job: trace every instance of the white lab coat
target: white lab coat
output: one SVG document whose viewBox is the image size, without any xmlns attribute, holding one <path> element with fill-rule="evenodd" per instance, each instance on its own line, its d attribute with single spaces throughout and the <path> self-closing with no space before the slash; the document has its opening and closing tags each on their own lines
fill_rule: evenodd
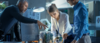
<svg viewBox="0 0 100 43">
<path fill-rule="evenodd" d="M 56 21 L 57 20 L 51 17 L 51 32 L 53 35 L 53 39 L 57 38 L 56 37 L 56 29 L 60 28 L 59 29 L 59 32 L 61 35 L 65 33 L 67 33 L 67 34 L 71 31 L 72 27 L 70 24 L 69 17 L 69 15 L 65 13 L 60 12 L 60 17 L 58 22 Z M 58 24 L 58 28 L 57 26 Z"/>
</svg>

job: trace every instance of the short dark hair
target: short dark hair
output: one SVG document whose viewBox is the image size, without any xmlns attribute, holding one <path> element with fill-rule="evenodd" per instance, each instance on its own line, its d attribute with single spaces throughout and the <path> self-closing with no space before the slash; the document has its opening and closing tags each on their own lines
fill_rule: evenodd
<svg viewBox="0 0 100 43">
<path fill-rule="evenodd" d="M 28 0 L 18 0 L 16 5 L 20 4 L 18 3 L 20 2 L 22 3 Z"/>
<path fill-rule="evenodd" d="M 69 1 L 74 1 L 72 0 L 66 0 Z"/>
<path fill-rule="evenodd" d="M 52 4 L 50 7 L 49 5 L 48 12 L 53 12 L 57 10 L 58 10 L 55 4 Z"/>
</svg>

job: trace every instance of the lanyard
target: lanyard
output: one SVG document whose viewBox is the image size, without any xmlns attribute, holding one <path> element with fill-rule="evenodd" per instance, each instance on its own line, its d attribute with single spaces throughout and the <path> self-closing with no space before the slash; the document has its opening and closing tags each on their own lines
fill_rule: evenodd
<svg viewBox="0 0 100 43">
<path fill-rule="evenodd" d="M 61 36 L 61 34 L 59 32 L 59 25 L 57 25 L 57 20 L 56 22 L 57 28 L 56 32 L 58 33 L 56 34 Z"/>
<path fill-rule="evenodd" d="M 59 34 L 59 25 L 57 25 L 57 21 L 56 20 L 57 30 L 57 34 Z"/>
<path fill-rule="evenodd" d="M 61 35 L 59 32 L 59 25 L 57 25 L 57 21 L 56 19 L 57 30 L 56 28 L 57 35 L 58 35 L 62 36 Z M 59 18 L 60 16 L 60 11 L 59 13 Z M 59 22 L 59 21 L 58 20 L 58 22 Z"/>
</svg>

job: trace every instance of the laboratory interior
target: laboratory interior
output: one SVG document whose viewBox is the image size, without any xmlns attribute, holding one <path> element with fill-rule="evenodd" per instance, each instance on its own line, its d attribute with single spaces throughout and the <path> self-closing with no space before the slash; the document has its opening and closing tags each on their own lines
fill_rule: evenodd
<svg viewBox="0 0 100 43">
<path fill-rule="evenodd" d="M 71 6 L 67 1 L 68 0 L 27 0 L 26 2 L 28 3 L 28 7 L 24 13 L 21 13 L 20 14 L 22 14 L 23 17 L 30 18 L 29 22 L 30 21 L 30 23 L 25 23 L 20 21 L 19 20 L 16 24 L 12 25 L 13 22 L 8 23 L 9 25 L 10 26 L 6 27 L 6 23 L 4 26 L 8 29 L 5 29 L 4 34 L 5 34 L 3 38 L 0 39 L 0 43 L 64 43 L 63 37 L 62 35 L 57 37 L 57 38 L 55 41 L 53 35 L 51 32 L 52 31 L 51 27 L 52 29 L 51 18 L 52 18 L 50 14 L 48 12 L 48 8 L 49 8 L 51 4 L 55 4 L 58 10 L 64 13 L 69 15 L 69 23 L 72 27 L 73 29 L 73 33 L 75 29 L 73 28 L 75 28 L 74 25 L 74 15 L 75 17 L 74 8 L 73 10 L 74 5 Z M 99 3 L 100 5 L 100 0 L 79 0 L 80 2 L 84 4 L 87 10 L 88 14 L 88 27 L 90 34 L 89 34 L 91 39 L 91 43 L 100 43 L 100 7 Z M 0 17 L 1 17 L 0 19 L 4 17 L 1 16 L 5 16 L 3 14 L 4 12 L 5 15 L 9 13 L 8 12 L 13 13 L 14 10 L 16 10 L 12 7 L 8 7 L 14 5 L 14 8 L 18 2 L 18 0 L 0 0 Z M 32 19 L 40 21 L 42 23 L 47 26 L 44 30 L 44 27 L 41 28 L 43 29 L 39 29 L 39 25 L 38 22 L 31 23 L 31 19 L 34 20 Z M 7 18 L 8 16 L 11 17 L 8 14 L 6 17 L 7 19 L 5 19 L 6 22 L 4 23 L 8 22 L 10 20 L 6 20 L 9 18 Z M 2 27 L 1 24 L 2 24 L 1 21 L 3 20 L 0 20 L 0 28 Z M 17 14 L 19 14 L 19 13 L 14 13 L 16 14 L 15 16 L 17 16 Z M 10 9 L 11 9 L 12 12 L 10 12 L 9 8 Z M 62 30 L 64 29 L 60 30 L 58 31 L 64 31 Z M 20 20 L 23 20 L 21 17 Z M 18 8 L 17 6 L 16 9 Z M 18 18 L 13 18 L 16 19 Z M 22 3 L 24 3 L 23 1 Z M 62 23 L 61 25 L 63 25 Z M 86 41 L 88 41 L 87 39 Z M 12 28 L 9 28 L 10 27 Z"/>
</svg>

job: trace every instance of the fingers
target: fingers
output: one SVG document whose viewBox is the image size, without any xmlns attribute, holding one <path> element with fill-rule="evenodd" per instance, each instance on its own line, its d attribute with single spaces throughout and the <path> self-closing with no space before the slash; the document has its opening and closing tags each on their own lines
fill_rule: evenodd
<svg viewBox="0 0 100 43">
<path fill-rule="evenodd" d="M 47 28 L 45 27 L 49 28 L 45 25 L 43 24 L 42 25 L 44 28 L 45 29 Z"/>
<path fill-rule="evenodd" d="M 63 36 L 64 39 L 67 39 L 67 37 L 65 33 Z"/>
<path fill-rule="evenodd" d="M 45 29 L 47 28 L 45 27 L 49 28 L 47 26 L 42 23 L 38 21 L 39 30 L 40 28 L 41 30 L 43 26 L 44 28 Z"/>
<path fill-rule="evenodd" d="M 44 26 L 44 29 L 48 28 L 45 24 Z"/>
<path fill-rule="evenodd" d="M 42 29 L 42 26 L 40 26 L 40 29 Z"/>
<path fill-rule="evenodd" d="M 43 29 L 42 28 L 41 24 L 37 25 L 39 26 L 39 29 Z"/>
<path fill-rule="evenodd" d="M 49 28 L 46 26 L 45 24 L 46 28 Z"/>
<path fill-rule="evenodd" d="M 37 21 L 37 23 L 39 27 L 40 30 L 41 28 L 41 26 L 40 21 Z"/>
<path fill-rule="evenodd" d="M 74 41 L 70 42 L 73 43 L 73 42 Z"/>
<path fill-rule="evenodd" d="M 42 29 L 42 27 L 43 26 L 39 25 L 39 29 Z"/>
<path fill-rule="evenodd" d="M 65 39 L 65 35 L 63 35 L 64 40 Z"/>
<path fill-rule="evenodd" d="M 64 39 L 67 39 L 67 37 L 64 37 Z"/>
<path fill-rule="evenodd" d="M 40 25 L 38 25 L 39 27 L 40 30 Z"/>
<path fill-rule="evenodd" d="M 46 29 L 45 25 L 44 27 L 43 25 L 44 29 Z"/>
<path fill-rule="evenodd" d="M 40 24 L 39 27 L 39 29 L 42 29 L 43 26 L 45 30 L 47 26 L 43 24 Z"/>
<path fill-rule="evenodd" d="M 47 27 L 48 28 L 47 26 L 43 24 L 43 26 Z"/>
<path fill-rule="evenodd" d="M 76 43 L 78 42 L 74 40 L 70 43 Z"/>
<path fill-rule="evenodd" d="M 73 43 L 74 43 L 74 41 L 70 42 Z"/>
</svg>

